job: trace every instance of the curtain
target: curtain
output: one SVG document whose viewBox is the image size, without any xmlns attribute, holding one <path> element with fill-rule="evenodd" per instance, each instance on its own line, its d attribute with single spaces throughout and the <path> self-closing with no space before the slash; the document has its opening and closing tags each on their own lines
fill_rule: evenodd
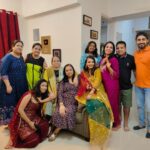
<svg viewBox="0 0 150 150">
<path fill-rule="evenodd" d="M 17 13 L 11 12 L 13 11 L 8 11 L 0 9 L 0 59 L 10 50 L 12 41 L 17 40 L 21 39 L 20 38 L 19 28 L 18 21 L 18 17 Z"/>
</svg>

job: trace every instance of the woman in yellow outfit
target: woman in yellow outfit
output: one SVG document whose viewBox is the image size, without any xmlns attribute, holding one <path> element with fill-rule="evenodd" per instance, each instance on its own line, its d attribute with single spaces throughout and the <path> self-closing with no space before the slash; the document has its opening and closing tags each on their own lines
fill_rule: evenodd
<svg viewBox="0 0 150 150">
<path fill-rule="evenodd" d="M 78 101 L 80 103 L 85 105 L 88 113 L 88 117 L 90 134 L 90 143 L 96 145 L 103 145 L 106 140 L 108 137 L 112 126 L 113 120 L 113 115 L 109 101 L 106 93 L 103 86 L 102 82 L 101 73 L 99 68 L 96 68 L 96 65 L 95 60 L 93 56 L 88 56 L 86 59 L 83 71 L 81 72 L 80 77 L 78 92 L 76 98 Z"/>
<path fill-rule="evenodd" d="M 63 77 L 63 68 L 61 67 L 61 63 L 59 57 L 55 56 L 53 58 L 52 56 L 51 64 L 52 66 L 45 70 L 43 77 L 47 82 L 48 80 L 48 90 L 52 92 L 56 95 L 57 95 L 57 83 L 61 81 Z M 49 119 L 52 115 L 53 110 L 54 112 L 56 102 L 56 98 L 53 102 L 54 103 L 49 102 L 45 103 L 43 107 L 43 112 L 45 116 Z"/>
</svg>

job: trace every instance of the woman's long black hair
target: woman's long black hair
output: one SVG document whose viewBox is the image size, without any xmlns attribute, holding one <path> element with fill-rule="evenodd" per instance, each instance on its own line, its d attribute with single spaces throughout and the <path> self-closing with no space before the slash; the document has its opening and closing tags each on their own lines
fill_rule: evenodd
<svg viewBox="0 0 150 150">
<path fill-rule="evenodd" d="M 93 54 L 94 57 L 97 57 L 98 55 L 98 51 L 97 53 L 98 49 L 97 51 L 97 46 L 96 42 L 92 41 L 90 41 L 87 46 L 85 50 L 85 53 L 89 53 L 89 47 L 92 43 L 93 44 L 95 45 L 95 49 L 92 54 Z"/>
<path fill-rule="evenodd" d="M 115 46 L 113 42 L 111 41 L 109 41 L 105 43 L 104 48 L 104 52 L 102 56 L 103 59 L 105 56 L 105 46 L 106 48 L 107 44 L 111 43 L 109 44 L 112 44 L 113 48 L 113 51 L 112 52 L 108 58 L 109 59 L 113 57 L 115 53 Z"/>
<path fill-rule="evenodd" d="M 63 76 L 64 76 L 62 80 L 64 82 L 68 82 L 68 76 L 66 74 L 66 67 L 70 66 L 73 70 L 72 82 L 74 79 L 75 75 L 75 71 L 74 67 L 70 64 L 66 64 L 63 70 Z"/>
<path fill-rule="evenodd" d="M 47 98 L 49 93 L 48 90 L 48 84 L 46 80 L 44 79 L 40 79 L 42 80 L 39 80 L 32 90 L 32 93 L 36 100 L 37 100 L 38 97 L 42 97 L 40 98 L 43 99 Z M 43 82 L 46 82 L 47 84 L 47 89 L 45 93 L 41 93 L 40 88 L 40 87 Z"/>
<path fill-rule="evenodd" d="M 84 67 L 83 68 L 85 72 L 88 72 L 88 67 L 86 65 L 88 59 L 92 59 L 94 63 L 94 66 L 91 71 L 91 73 L 93 76 L 96 69 L 97 69 L 96 64 L 96 62 L 94 56 L 89 55 L 89 57 L 88 55 L 85 61 Z"/>
</svg>

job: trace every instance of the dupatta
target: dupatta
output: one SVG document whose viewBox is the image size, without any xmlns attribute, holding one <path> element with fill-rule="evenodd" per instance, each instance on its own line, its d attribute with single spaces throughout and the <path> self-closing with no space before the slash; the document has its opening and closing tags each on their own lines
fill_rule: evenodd
<svg viewBox="0 0 150 150">
<path fill-rule="evenodd" d="M 87 85 L 88 85 L 92 87 L 92 85 L 86 76 L 84 72 L 81 72 L 80 77 L 79 85 L 77 93 L 77 96 L 81 97 L 86 91 L 87 89 Z"/>
<path fill-rule="evenodd" d="M 94 84 L 94 81 L 98 79 L 98 78 L 101 79 L 101 72 L 98 70 L 96 70 L 95 74 L 98 75 L 91 80 L 89 80 L 89 78 L 86 74 L 85 72 L 82 72 L 80 76 L 80 79 L 79 86 L 76 98 L 77 99 L 79 103 L 84 103 L 88 114 L 88 119 L 90 134 L 90 143 L 96 145 L 102 145 L 105 143 L 109 136 L 110 131 L 111 131 L 113 119 L 113 116 L 111 108 L 107 95 L 105 91 L 101 85 L 101 80 L 98 80 L 97 85 L 96 92 L 92 95 L 90 99 L 86 99 L 87 96 L 90 91 L 89 92 L 86 88 L 89 84 L 92 88 Z"/>
</svg>

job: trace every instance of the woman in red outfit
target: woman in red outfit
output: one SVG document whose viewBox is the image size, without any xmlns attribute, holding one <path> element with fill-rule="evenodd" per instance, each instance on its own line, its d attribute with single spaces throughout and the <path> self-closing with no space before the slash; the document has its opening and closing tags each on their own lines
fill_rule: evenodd
<svg viewBox="0 0 150 150">
<path fill-rule="evenodd" d="M 49 94 L 48 91 L 48 85 L 46 80 L 42 79 L 43 80 L 40 80 L 32 91 L 29 91 L 25 93 L 18 103 L 16 108 L 12 119 L 9 125 L 10 135 L 10 139 L 8 143 L 5 148 L 8 149 L 13 148 L 11 147 L 24 148 L 31 148 L 36 146 L 47 137 L 48 131 L 49 126 L 47 120 L 44 120 L 41 116 L 41 108 L 42 104 L 51 100 L 55 98 L 55 95 L 52 93 Z"/>
</svg>

